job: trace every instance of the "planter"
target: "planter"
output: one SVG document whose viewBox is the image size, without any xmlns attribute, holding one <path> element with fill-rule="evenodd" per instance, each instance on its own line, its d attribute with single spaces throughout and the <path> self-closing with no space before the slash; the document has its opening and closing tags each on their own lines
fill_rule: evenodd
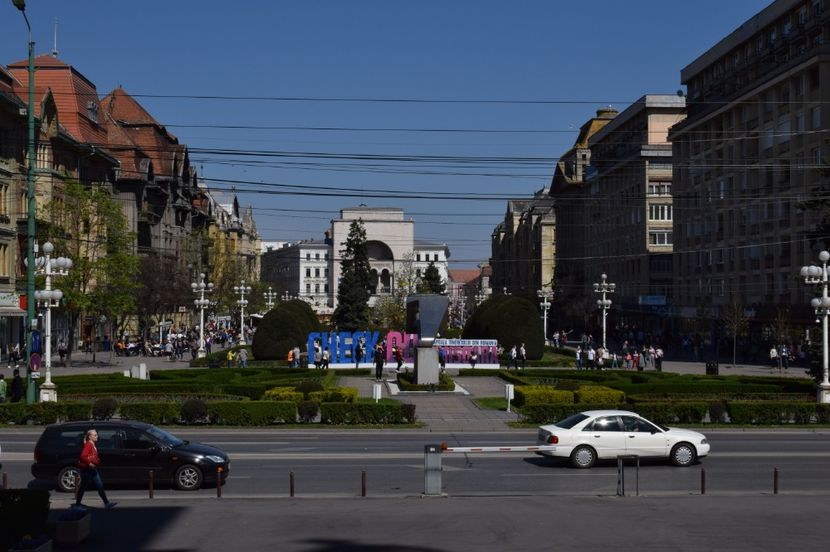
<svg viewBox="0 0 830 552">
<path fill-rule="evenodd" d="M 10 548 L 8 552 L 52 552 L 53 548 L 53 543 L 51 539 L 47 539 L 40 542 L 37 546 L 33 546 L 24 548 Z M 34 545 L 35 541 L 29 541 Z"/>
<path fill-rule="evenodd" d="M 91 521 L 92 515 L 88 512 L 80 512 L 68 511 L 55 523 L 55 542 L 62 544 L 78 544 L 88 537 L 91 532 Z"/>
</svg>

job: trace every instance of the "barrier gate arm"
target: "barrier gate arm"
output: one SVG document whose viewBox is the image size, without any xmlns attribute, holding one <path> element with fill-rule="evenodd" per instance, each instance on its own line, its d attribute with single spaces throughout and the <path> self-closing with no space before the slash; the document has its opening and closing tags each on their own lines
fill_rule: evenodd
<svg viewBox="0 0 830 552">
<path fill-rule="evenodd" d="M 557 445 L 526 446 L 514 446 L 502 447 L 498 446 L 482 447 L 450 447 L 445 443 L 441 443 L 441 453 L 474 453 L 497 452 L 531 452 L 552 451 L 557 450 Z"/>
</svg>

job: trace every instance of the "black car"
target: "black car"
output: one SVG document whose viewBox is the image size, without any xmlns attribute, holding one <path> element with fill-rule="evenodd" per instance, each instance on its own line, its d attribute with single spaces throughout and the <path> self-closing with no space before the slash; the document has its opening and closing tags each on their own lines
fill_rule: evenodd
<svg viewBox="0 0 830 552">
<path fill-rule="evenodd" d="M 154 481 L 160 485 L 168 482 L 180 490 L 196 490 L 203 484 L 216 484 L 218 474 L 223 484 L 228 475 L 230 462 L 227 454 L 218 448 L 182 440 L 161 429 L 146 423 L 131 421 L 84 421 L 51 425 L 46 428 L 36 444 L 31 472 L 37 479 L 54 479 L 59 490 L 67 492 L 74 491 L 76 478 L 80 475 L 78 461 L 87 429 L 95 428 L 100 436 L 96 444 L 101 463 L 98 469 L 104 484 L 114 484 L 147 485 L 150 470 L 154 471 Z"/>
</svg>

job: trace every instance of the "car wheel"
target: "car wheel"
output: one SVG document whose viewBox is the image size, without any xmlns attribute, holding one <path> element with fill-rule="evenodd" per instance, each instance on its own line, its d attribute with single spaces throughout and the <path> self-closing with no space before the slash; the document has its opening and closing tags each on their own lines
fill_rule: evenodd
<svg viewBox="0 0 830 552">
<path fill-rule="evenodd" d="M 697 457 L 696 450 L 693 445 L 683 442 L 684 443 L 679 443 L 672 448 L 670 457 L 671 461 L 675 466 L 686 467 L 692 465 L 695 461 Z"/>
<path fill-rule="evenodd" d="M 201 470 L 197 467 L 192 465 L 183 465 L 176 470 L 174 478 L 174 485 L 180 490 L 196 490 L 200 488 L 202 483 L 203 477 Z"/>
<path fill-rule="evenodd" d="M 80 470 L 74 466 L 66 466 L 59 471 L 57 478 L 57 487 L 60 492 L 74 492 L 76 487 L 76 481 L 80 482 Z"/>
<path fill-rule="evenodd" d="M 590 468 L 595 464 L 596 458 L 596 453 L 592 447 L 586 445 L 582 445 L 575 448 L 571 453 L 570 460 L 573 467 L 580 469 L 586 469 Z"/>
</svg>

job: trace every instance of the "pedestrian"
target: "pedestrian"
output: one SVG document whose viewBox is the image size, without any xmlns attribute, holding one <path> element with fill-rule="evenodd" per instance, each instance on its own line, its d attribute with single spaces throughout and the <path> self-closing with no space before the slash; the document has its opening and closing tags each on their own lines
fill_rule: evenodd
<svg viewBox="0 0 830 552">
<path fill-rule="evenodd" d="M 633 369 L 639 371 L 643 371 L 643 367 L 640 364 L 640 360 L 641 360 L 639 352 L 635 349 L 632 356 L 633 364 Z"/>
<path fill-rule="evenodd" d="M 393 347 L 393 355 L 397 365 L 396 371 L 400 372 L 403 364 L 403 358 L 402 347 Z"/>
<path fill-rule="evenodd" d="M 228 369 L 232 369 L 234 365 L 235 355 L 234 351 L 232 349 L 228 349 L 226 356 L 227 363 L 227 367 Z"/>
<path fill-rule="evenodd" d="M 440 347 L 438 351 L 438 355 L 440 370 L 440 372 L 444 373 L 446 366 L 446 352 L 444 348 L 445 347 Z"/>
<path fill-rule="evenodd" d="M 576 366 L 577 370 L 581 370 L 582 368 L 582 363 L 583 351 L 581 345 L 578 345 L 575 354 Z"/>
<path fill-rule="evenodd" d="M 293 349 L 294 359 L 294 363 L 296 368 L 301 368 L 302 366 L 301 359 L 301 355 L 299 346 L 295 346 Z"/>
<path fill-rule="evenodd" d="M 358 342 L 355 348 L 355 355 L 354 353 L 355 361 L 355 369 L 359 369 L 359 364 L 363 357 L 364 351 L 363 341 L 362 337 Z"/>
<path fill-rule="evenodd" d="M 382 376 L 384 364 L 384 353 L 382 345 L 378 344 L 375 348 L 374 353 L 375 375 L 375 379 L 379 381 L 382 379 Z"/>
<path fill-rule="evenodd" d="M 293 348 L 292 348 L 288 350 L 287 359 L 289 368 L 294 368 L 294 355 Z"/>
<path fill-rule="evenodd" d="M 475 369 L 478 356 L 476 352 L 474 351 L 473 350 L 470 356 L 470 360 L 471 368 Z"/>
<path fill-rule="evenodd" d="M 591 370 L 595 369 L 595 362 L 596 352 L 593 347 L 589 343 L 587 353 L 587 370 Z"/>
<path fill-rule="evenodd" d="M 13 378 L 11 386 L 11 397 L 10 401 L 13 403 L 20 402 L 23 397 L 23 383 L 21 378 L 19 369 L 14 369 L 13 374 Z"/>
<path fill-rule="evenodd" d="M 5 374 L 0 374 L 0 403 L 4 403 L 6 400 L 7 388 L 7 384 L 5 380 Z"/>
<path fill-rule="evenodd" d="M 632 366 L 633 358 L 630 351 L 627 351 L 625 355 L 625 369 L 627 370 L 631 370 Z"/>
<path fill-rule="evenodd" d="M 596 359 L 597 359 L 596 363 L 599 370 L 603 370 L 604 368 L 605 349 L 603 347 L 599 347 L 596 352 Z"/>
<path fill-rule="evenodd" d="M 518 370 L 517 357 L 517 348 L 514 344 L 509 351 L 508 366 L 508 372 L 512 365 Z"/>
<path fill-rule="evenodd" d="M 65 341 L 61 339 L 58 344 L 58 351 L 61 363 L 65 366 L 65 358 L 67 354 L 67 349 Z"/>
<path fill-rule="evenodd" d="M 658 345 L 655 350 L 655 368 L 658 372 L 662 371 L 662 364 L 664 353 L 663 349 Z"/>
<path fill-rule="evenodd" d="M 554 344 L 555 349 L 560 347 L 560 341 L 559 332 L 555 330 L 552 337 Z"/>
<path fill-rule="evenodd" d="M 239 369 L 243 369 L 247 368 L 248 353 L 246 347 L 240 348 L 237 356 L 238 360 Z"/>
<path fill-rule="evenodd" d="M 100 460 L 95 443 L 97 442 L 99 436 L 95 428 L 87 430 L 84 440 L 84 445 L 78 462 L 81 469 L 81 480 L 79 488 L 77 490 L 75 507 L 79 509 L 86 509 L 82 502 L 85 491 L 90 482 L 94 485 L 103 502 L 106 509 L 112 509 L 117 503 L 109 500 L 108 500 L 99 474 L 96 467 L 100 465 Z"/>
<path fill-rule="evenodd" d="M 526 362 L 527 356 L 526 352 L 525 345 L 526 344 L 522 343 L 518 351 L 518 356 L 521 363 L 521 369 L 525 369 L 526 367 Z"/>
<path fill-rule="evenodd" d="M 317 370 L 321 369 L 322 361 L 322 352 L 321 347 L 319 343 L 315 341 L 313 357 L 314 361 L 314 365 Z"/>
<path fill-rule="evenodd" d="M 770 350 L 769 355 L 770 362 L 773 369 L 779 368 L 778 352 L 775 346 L 773 345 Z"/>
<path fill-rule="evenodd" d="M 325 348 L 325 349 L 322 354 L 321 361 L 321 369 L 324 370 L 328 370 L 329 366 L 330 353 L 328 348 Z"/>
<path fill-rule="evenodd" d="M 611 355 L 611 369 L 617 369 L 619 368 L 618 359 L 616 352 L 612 352 Z"/>
</svg>

